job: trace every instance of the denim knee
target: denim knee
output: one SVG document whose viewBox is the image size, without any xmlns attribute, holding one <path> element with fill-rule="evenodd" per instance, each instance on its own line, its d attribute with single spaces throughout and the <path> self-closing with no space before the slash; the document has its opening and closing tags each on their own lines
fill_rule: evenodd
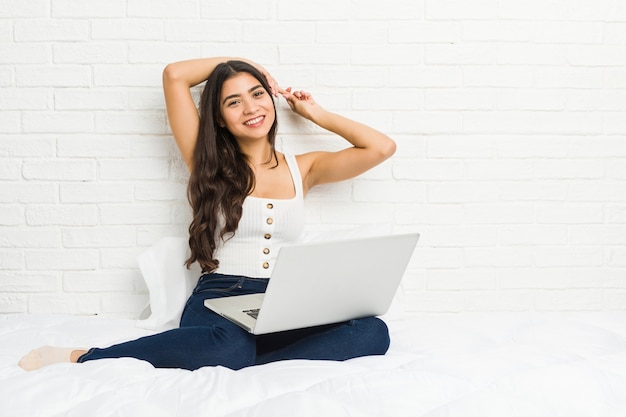
<svg viewBox="0 0 626 417">
<path fill-rule="evenodd" d="M 369 351 L 366 355 L 383 355 L 388 351 L 390 344 L 389 330 L 385 322 L 379 318 L 375 317 L 370 317 L 351 321 L 351 325 L 359 327 L 359 333 L 364 337 L 363 344 Z"/>
<path fill-rule="evenodd" d="M 231 326 L 215 326 L 210 329 L 210 336 L 206 343 L 197 350 L 196 361 L 196 368 L 207 366 L 223 366 L 235 370 L 241 369 L 255 364 L 256 354 L 256 344 L 254 336 L 240 329 L 235 329 Z"/>
</svg>

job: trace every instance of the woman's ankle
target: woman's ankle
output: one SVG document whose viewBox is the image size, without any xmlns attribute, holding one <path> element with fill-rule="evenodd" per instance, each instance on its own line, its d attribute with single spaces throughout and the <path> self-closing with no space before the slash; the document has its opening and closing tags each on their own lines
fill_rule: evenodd
<svg viewBox="0 0 626 417">
<path fill-rule="evenodd" d="M 88 352 L 87 350 L 75 350 L 71 352 L 70 357 L 70 362 L 75 363 L 77 363 L 79 358 Z"/>
</svg>

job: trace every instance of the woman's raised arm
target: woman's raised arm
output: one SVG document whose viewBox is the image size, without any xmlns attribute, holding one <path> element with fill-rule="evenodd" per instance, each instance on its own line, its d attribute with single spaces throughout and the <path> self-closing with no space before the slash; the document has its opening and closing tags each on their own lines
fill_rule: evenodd
<svg viewBox="0 0 626 417">
<path fill-rule="evenodd" d="M 361 174 L 379 164 L 394 154 L 397 146 L 394 141 L 386 135 L 366 125 L 328 111 L 315 102 L 309 93 L 298 91 L 292 93 L 290 88 L 280 91 L 294 112 L 323 128 L 336 134 L 347 140 L 353 146 L 337 152 L 313 152 L 305 154 L 299 156 L 300 167 L 303 172 L 303 182 L 306 191 L 318 184 L 347 180 Z"/>
<path fill-rule="evenodd" d="M 193 161 L 193 153 L 197 139 L 199 126 L 199 114 L 191 94 L 190 88 L 205 81 L 219 63 L 228 61 L 224 58 L 209 58 L 184 61 L 168 64 L 163 71 L 163 87 L 168 118 L 173 135 L 182 157 L 191 172 Z"/>
</svg>

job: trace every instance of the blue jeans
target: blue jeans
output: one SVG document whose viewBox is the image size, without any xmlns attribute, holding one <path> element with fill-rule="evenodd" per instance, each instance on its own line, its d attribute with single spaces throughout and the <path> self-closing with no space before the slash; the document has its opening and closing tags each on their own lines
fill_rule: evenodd
<svg viewBox="0 0 626 417">
<path fill-rule="evenodd" d="M 201 276 L 183 311 L 179 328 L 101 349 L 93 348 L 79 358 L 79 362 L 105 358 L 131 357 L 147 361 L 157 368 L 179 368 L 192 370 L 207 366 L 224 366 L 235 370 L 253 365 L 291 359 L 334 360 L 341 361 L 362 356 L 385 354 L 390 344 L 388 329 L 383 321 L 375 317 L 351 320 L 347 322 L 255 336 L 213 312 L 204 306 L 204 299 L 265 292 L 269 280 L 217 274 L 207 274 Z"/>
</svg>

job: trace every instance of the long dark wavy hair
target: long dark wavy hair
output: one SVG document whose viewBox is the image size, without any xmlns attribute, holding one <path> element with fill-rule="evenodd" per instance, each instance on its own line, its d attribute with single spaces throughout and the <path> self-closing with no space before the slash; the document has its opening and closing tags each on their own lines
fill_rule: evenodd
<svg viewBox="0 0 626 417">
<path fill-rule="evenodd" d="M 228 61 L 217 66 L 207 79 L 200 101 L 200 123 L 198 136 L 193 155 L 193 166 L 188 185 L 187 196 L 192 208 L 193 217 L 189 229 L 189 243 L 191 254 L 185 263 L 188 268 L 197 261 L 204 272 L 212 272 L 216 270 L 220 261 L 214 258 L 214 252 L 220 240 L 224 241 L 233 236 L 237 229 L 242 215 L 242 207 L 245 199 L 255 188 L 255 177 L 247 156 L 242 153 L 234 136 L 226 128 L 221 126 L 220 100 L 223 83 L 230 78 L 243 72 L 248 73 L 257 79 L 267 93 L 271 91 L 266 79 L 253 65 L 240 61 Z M 277 161 L 275 146 L 277 126 L 276 109 L 274 105 L 275 120 L 268 133 L 268 139 L 272 152 L 268 164 L 273 160 Z"/>
</svg>

